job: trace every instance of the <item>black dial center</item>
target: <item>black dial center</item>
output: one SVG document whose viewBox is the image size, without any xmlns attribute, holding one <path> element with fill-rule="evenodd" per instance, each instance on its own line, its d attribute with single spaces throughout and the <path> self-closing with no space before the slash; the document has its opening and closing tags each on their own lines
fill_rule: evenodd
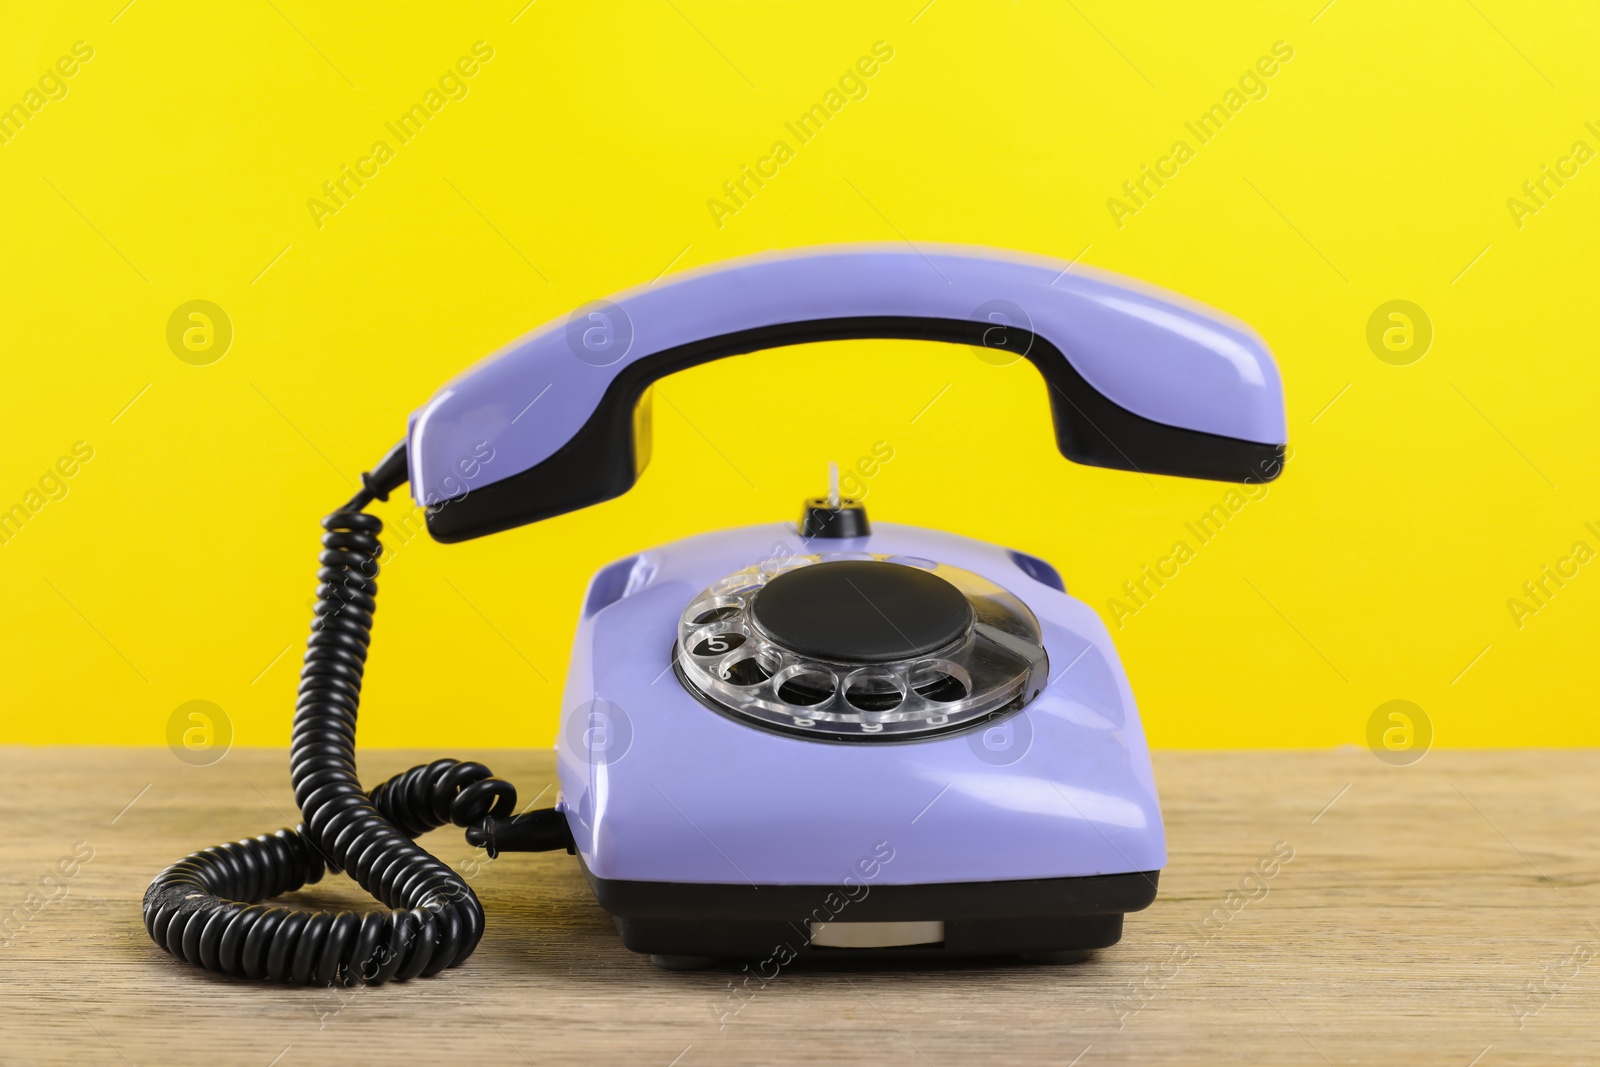
<svg viewBox="0 0 1600 1067">
<path fill-rule="evenodd" d="M 872 560 L 818 562 L 789 571 L 771 580 L 755 595 L 751 610 L 755 623 L 778 644 L 803 656 L 846 662 L 880 663 L 922 656 L 961 637 L 973 622 L 973 611 L 965 596 L 952 583 L 918 567 Z"/>
</svg>

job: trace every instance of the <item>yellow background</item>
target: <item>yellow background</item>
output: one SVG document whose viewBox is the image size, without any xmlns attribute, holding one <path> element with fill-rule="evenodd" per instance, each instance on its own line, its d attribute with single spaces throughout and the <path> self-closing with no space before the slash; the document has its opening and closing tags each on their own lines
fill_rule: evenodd
<svg viewBox="0 0 1600 1067">
<path fill-rule="evenodd" d="M 17 101 L 80 39 L 95 55 L 0 151 L 1 261 L 0 506 L 10 507 L 81 440 L 95 455 L 0 551 L 0 741 L 163 744 L 173 709 L 198 698 L 223 707 L 241 744 L 286 743 L 321 517 L 343 499 L 437 385 L 488 351 L 583 302 L 662 274 L 757 250 L 847 240 L 955 241 L 1038 251 L 1140 277 L 1250 322 L 1276 351 L 1285 381 L 1295 461 L 1115 635 L 1157 746 L 1361 744 L 1373 709 L 1394 698 L 1422 706 L 1441 746 L 1596 744 L 1600 563 L 1589 563 L 1518 629 L 1506 602 L 1600 524 L 1594 322 L 1600 163 L 1590 162 L 1519 229 L 1505 203 L 1600 123 L 1594 8 L 1505 2 L 1225 4 L 730 3 L 331 5 L 284 0 L 215 4 L 107 0 L 12 8 L 0 48 L 0 105 Z M 727 525 L 791 519 L 831 458 L 849 464 L 882 440 L 895 449 L 867 497 L 875 519 L 936 526 L 1040 554 L 1099 612 L 1228 487 L 1075 467 L 1054 452 L 1042 384 L 1028 363 L 996 368 L 963 347 L 855 342 L 742 357 L 668 378 L 657 391 L 655 460 L 630 496 L 587 511 L 459 546 L 406 543 L 386 569 L 361 731 L 363 745 L 547 745 L 554 735 L 564 665 L 584 582 L 600 564 L 634 550 Z M 480 39 L 495 58 L 320 229 L 306 204 Z M 706 204 L 881 39 L 895 57 L 721 229 Z M 1121 229 L 1106 202 L 1159 157 L 1278 40 L 1295 57 Z M 205 367 L 179 361 L 164 336 L 173 309 L 197 298 L 225 308 L 236 334 L 226 357 Z M 1436 334 L 1424 359 L 1393 367 L 1367 347 L 1367 318 L 1392 298 L 1425 308 Z"/>
</svg>

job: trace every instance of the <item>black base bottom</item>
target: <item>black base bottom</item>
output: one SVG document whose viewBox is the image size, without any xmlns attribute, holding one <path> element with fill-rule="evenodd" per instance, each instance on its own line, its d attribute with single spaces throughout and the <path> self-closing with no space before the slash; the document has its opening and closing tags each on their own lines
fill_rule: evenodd
<svg viewBox="0 0 1600 1067">
<path fill-rule="evenodd" d="M 945 941 L 936 944 L 873 948 L 844 948 L 811 945 L 807 921 L 781 922 L 675 921 L 613 917 L 627 949 L 649 955 L 664 969 L 697 969 L 724 960 L 796 959 L 849 961 L 871 959 L 934 959 L 955 957 L 1008 956 L 1048 957 L 1110 947 L 1120 940 L 1123 927 L 1122 914 L 1058 919 L 1046 918 L 945 922 Z"/>
<path fill-rule="evenodd" d="M 682 972 L 704 970 L 721 965 L 727 961 L 719 957 L 695 956 L 682 956 L 651 954 L 650 961 L 661 970 Z M 1070 965 L 1085 962 L 1093 955 L 1093 950 L 1082 949 L 1051 952 L 1029 952 L 1020 954 L 1020 958 L 1027 962 L 1044 965 Z M 827 954 L 822 961 L 839 958 L 841 962 L 862 962 L 882 960 L 886 958 L 882 953 L 888 950 L 874 949 L 846 951 L 842 958 Z M 810 961 L 814 966 L 819 955 L 814 953 Z"/>
<path fill-rule="evenodd" d="M 824 885 L 740 885 L 622 881 L 597 878 L 584 869 L 599 902 L 612 916 L 626 947 L 669 969 L 697 969 L 725 960 L 774 961 L 779 967 L 791 961 L 935 960 L 954 957 L 1019 956 L 1050 963 L 1078 962 L 1093 950 L 1112 947 L 1122 936 L 1124 914 L 1149 906 L 1156 894 L 1158 872 L 1051 879 L 909 885 L 857 884 L 850 888 Z M 945 940 L 937 944 L 876 948 L 840 948 L 811 945 L 811 922 L 897 922 L 902 921 L 943 921 Z"/>
</svg>

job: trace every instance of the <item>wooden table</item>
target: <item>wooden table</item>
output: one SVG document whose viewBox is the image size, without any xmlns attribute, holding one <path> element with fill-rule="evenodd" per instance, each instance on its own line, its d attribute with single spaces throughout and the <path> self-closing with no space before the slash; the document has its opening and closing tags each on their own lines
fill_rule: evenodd
<svg viewBox="0 0 1600 1067">
<path fill-rule="evenodd" d="M 392 1062 L 668 1064 L 869 1062 L 947 1065 L 1000 1060 L 1061 1063 L 1530 1064 L 1600 1062 L 1600 751 L 1437 751 L 1411 767 L 1389 767 L 1364 750 L 1304 752 L 1163 752 L 1156 755 L 1171 856 L 1154 907 L 1129 918 L 1124 942 L 1082 965 L 1059 967 L 1000 962 L 926 969 L 789 970 L 747 1001 L 729 1000 L 731 972 L 664 973 L 624 949 L 566 854 L 502 856 L 471 877 L 488 911 L 488 933 L 470 962 L 433 980 L 346 992 L 224 980 L 179 964 L 151 945 L 140 923 L 139 900 L 152 874 L 191 849 L 296 822 L 282 751 L 236 750 L 212 767 L 188 767 L 165 749 L 0 748 L 0 916 L 23 911 L 0 938 L 0 1056 L 6 1062 L 323 1064 Z M 482 759 L 531 797 L 552 780 L 549 752 L 455 753 Z M 381 750 L 364 756 L 363 775 L 372 781 L 433 755 Z M 459 868 L 480 856 L 450 830 L 431 835 L 429 847 Z M 309 898 L 361 907 L 368 899 L 347 880 L 329 879 Z M 1244 880 L 1275 848 L 1294 852 L 1271 879 Z M 93 852 L 53 889 L 40 885 L 61 859 Z M 55 898 L 29 914 L 28 893 Z"/>
</svg>

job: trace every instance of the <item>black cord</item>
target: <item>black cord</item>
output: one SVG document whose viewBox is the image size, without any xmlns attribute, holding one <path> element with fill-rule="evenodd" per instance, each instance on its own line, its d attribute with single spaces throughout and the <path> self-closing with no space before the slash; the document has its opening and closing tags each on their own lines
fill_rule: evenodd
<svg viewBox="0 0 1600 1067">
<path fill-rule="evenodd" d="M 144 896 L 144 920 L 152 940 L 172 954 L 219 974 L 317 984 L 373 984 L 435 974 L 470 957 L 484 931 L 483 909 L 464 880 L 411 839 L 447 823 L 472 828 L 468 840 L 496 851 L 570 848 L 570 834 L 562 814 L 549 809 L 514 817 L 516 789 L 479 763 L 442 759 L 395 776 L 367 793 L 356 778 L 354 744 L 359 696 L 373 621 L 382 521 L 363 510 L 407 481 L 404 443 L 386 455 L 347 504 L 324 519 L 316 607 L 300 682 L 291 743 L 291 782 L 305 821 L 299 827 L 194 852 L 157 875 Z M 319 881 L 326 870 L 344 871 L 391 910 L 360 913 L 271 906 L 258 903 Z"/>
</svg>

